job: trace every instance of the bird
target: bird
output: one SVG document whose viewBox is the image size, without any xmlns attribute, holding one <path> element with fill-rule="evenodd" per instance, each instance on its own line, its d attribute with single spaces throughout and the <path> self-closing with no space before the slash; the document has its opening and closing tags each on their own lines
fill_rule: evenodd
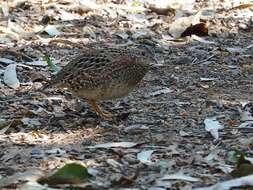
<svg viewBox="0 0 253 190">
<path fill-rule="evenodd" d="M 123 97 L 129 94 L 137 85 L 141 81 L 145 75 L 158 61 L 153 47 L 142 45 L 135 47 L 117 47 L 106 45 L 100 45 L 97 47 L 92 46 L 87 48 L 81 53 L 73 59 L 56 74 L 43 88 L 43 90 L 50 88 L 66 88 L 76 97 L 85 99 L 90 106 L 98 115 L 107 120 L 112 120 L 113 116 L 111 113 L 101 110 L 97 103 L 98 101 L 109 100 Z"/>
</svg>

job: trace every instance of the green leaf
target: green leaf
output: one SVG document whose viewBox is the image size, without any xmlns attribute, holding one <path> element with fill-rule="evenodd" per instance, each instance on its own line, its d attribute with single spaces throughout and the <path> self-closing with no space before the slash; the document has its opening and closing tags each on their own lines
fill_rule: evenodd
<svg viewBox="0 0 253 190">
<path fill-rule="evenodd" d="M 51 70 L 54 72 L 56 72 L 56 73 L 60 71 L 61 69 L 61 68 L 53 63 L 49 55 L 47 54 L 44 55 L 44 60 L 46 61 L 48 66 L 50 69 Z"/>
<path fill-rule="evenodd" d="M 71 164 L 67 164 L 61 168 L 57 170 L 51 175 L 44 179 L 40 181 L 43 185 L 45 183 L 50 185 L 65 184 L 76 184 L 85 182 L 88 177 L 88 172 L 87 168 L 79 164 L 75 163 L 69 163 Z"/>
<path fill-rule="evenodd" d="M 45 54 L 44 57 L 44 59 L 47 63 L 49 68 L 51 69 L 53 66 L 54 65 L 49 55 L 47 54 Z"/>
</svg>

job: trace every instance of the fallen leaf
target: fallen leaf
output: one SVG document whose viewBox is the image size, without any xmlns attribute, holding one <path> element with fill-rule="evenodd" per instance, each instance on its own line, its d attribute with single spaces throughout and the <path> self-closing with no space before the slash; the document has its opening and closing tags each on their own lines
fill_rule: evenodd
<svg viewBox="0 0 253 190">
<path fill-rule="evenodd" d="M 216 78 L 212 78 L 200 77 L 200 80 L 203 82 L 207 82 L 216 80 Z"/>
<path fill-rule="evenodd" d="M 21 120 L 25 126 L 26 125 L 32 127 L 36 126 L 40 126 L 41 124 L 39 120 L 40 119 L 34 118 L 25 118 L 27 117 L 21 119 Z"/>
<path fill-rule="evenodd" d="M 202 43 L 209 44 L 216 44 L 216 42 L 206 40 L 196 35 L 191 35 L 191 37 L 192 39 Z"/>
<path fill-rule="evenodd" d="M 11 64 L 15 63 L 15 61 L 5 58 L 0 58 L 0 62 L 6 64 Z"/>
<path fill-rule="evenodd" d="M 57 36 L 61 35 L 61 32 L 58 30 L 56 25 L 47 25 L 44 29 L 45 33 L 46 32 L 51 36 Z"/>
<path fill-rule="evenodd" d="M 152 92 L 146 96 L 148 97 L 157 96 L 163 94 L 171 93 L 172 91 L 170 88 L 164 87 L 162 89 Z"/>
<path fill-rule="evenodd" d="M 9 15 L 9 6 L 8 1 L 4 1 L 2 2 L 1 3 L 1 10 L 3 14 L 4 17 L 8 17 Z"/>
<path fill-rule="evenodd" d="M 249 176 L 242 177 L 226 181 L 218 183 L 212 186 L 208 187 L 196 188 L 192 190 L 228 190 L 234 187 L 251 186 L 253 186 L 253 175 L 249 175 Z"/>
<path fill-rule="evenodd" d="M 132 36 L 133 39 L 140 39 L 147 38 L 151 36 L 151 33 L 147 31 L 140 30 L 136 30 Z"/>
<path fill-rule="evenodd" d="M 9 28 L 10 32 L 16 33 L 14 34 L 18 39 L 23 38 L 29 38 L 35 35 L 33 32 L 28 32 L 23 29 L 17 22 L 12 22 L 10 18 L 8 21 L 8 25 L 7 30 L 7 32 Z"/>
<path fill-rule="evenodd" d="M 181 173 L 177 173 L 175 174 L 165 175 L 161 178 L 158 180 L 181 180 L 185 181 L 194 182 L 200 181 L 200 179 L 198 178 L 193 177 L 185 175 Z"/>
<path fill-rule="evenodd" d="M 17 173 L 12 176 L 6 178 L 0 179 L 0 185 L 1 189 L 2 187 L 6 187 L 14 184 L 19 182 L 20 181 L 36 181 L 45 175 L 45 173 L 43 171 L 39 170 L 28 170 L 28 171 L 21 173 Z"/>
<path fill-rule="evenodd" d="M 122 164 L 118 162 L 113 159 L 107 159 L 106 162 L 110 165 L 116 168 L 121 168 L 124 166 Z"/>
<path fill-rule="evenodd" d="M 26 62 L 25 64 L 32 66 L 40 66 L 44 67 L 48 65 L 47 62 L 48 61 L 37 60 L 39 61 Z"/>
<path fill-rule="evenodd" d="M 150 164 L 153 162 L 149 159 L 151 159 L 151 156 L 154 151 L 155 150 L 145 150 L 141 151 L 141 152 L 137 154 L 137 159 L 142 163 L 146 164 Z"/>
<path fill-rule="evenodd" d="M 87 168 L 79 164 L 75 163 L 69 163 L 71 164 L 67 164 L 62 167 L 58 169 L 47 177 L 40 180 L 39 179 L 39 183 L 44 184 L 54 185 L 59 184 L 76 184 L 85 182 L 87 179 L 89 174 Z"/>
<path fill-rule="evenodd" d="M 213 136 L 215 140 L 218 140 L 219 136 L 218 130 L 221 129 L 225 128 L 219 123 L 220 122 L 216 120 L 216 117 L 209 117 L 211 118 L 206 118 L 204 121 L 206 131 L 210 132 L 212 136 Z"/>
<path fill-rule="evenodd" d="M 245 50 L 240 47 L 227 47 L 226 50 L 230 53 L 240 53 L 245 52 L 243 51 Z"/>
<path fill-rule="evenodd" d="M 96 37 L 96 33 L 93 31 L 97 29 L 90 26 L 84 26 L 82 29 L 82 33 L 83 35 L 87 35 L 90 36 L 90 37 L 95 39 Z"/>
<path fill-rule="evenodd" d="M 112 142 L 110 143 L 100 144 L 92 146 L 87 147 L 90 148 L 117 148 L 115 147 L 130 148 L 135 146 L 139 143 L 127 142 Z"/>
<path fill-rule="evenodd" d="M 193 35 L 202 36 L 208 36 L 208 28 L 206 24 L 207 23 L 203 23 L 202 22 L 198 23 L 194 25 L 192 25 L 185 29 L 185 30 L 181 35 L 180 37 L 184 37 Z"/>
<path fill-rule="evenodd" d="M 234 7 L 229 10 L 231 10 L 241 9 L 239 10 L 244 9 L 248 8 L 253 7 L 253 3 L 245 3 L 247 4 L 242 4 Z"/>
<path fill-rule="evenodd" d="M 60 188 L 51 188 L 46 186 L 48 185 L 42 185 L 37 182 L 33 181 L 28 181 L 28 182 L 21 186 L 20 189 L 21 190 L 60 190 L 63 188 L 58 189 Z"/>
<path fill-rule="evenodd" d="M 124 128 L 124 132 L 134 134 L 143 133 L 141 132 L 145 131 L 149 130 L 149 127 L 142 125 L 132 125 Z"/>
<path fill-rule="evenodd" d="M 247 121 L 243 123 L 238 126 L 237 128 L 242 129 L 253 129 L 253 121 Z"/>
<path fill-rule="evenodd" d="M 65 21 L 69 20 L 73 20 L 76 19 L 76 15 L 68 12 L 64 10 L 59 10 L 61 20 Z"/>
<path fill-rule="evenodd" d="M 16 66 L 15 64 L 11 64 L 7 66 L 4 73 L 4 83 L 8 86 L 14 89 L 17 89 L 20 85 L 20 83 L 18 79 L 17 78 L 16 70 Z"/>
<path fill-rule="evenodd" d="M 182 17 L 178 18 L 170 25 L 169 32 L 174 38 L 179 38 L 187 29 L 187 28 L 200 23 L 200 21 L 201 11 L 194 15 L 187 17 Z"/>
<path fill-rule="evenodd" d="M 240 120 L 243 121 L 253 121 L 253 103 L 249 102 L 248 102 L 244 104 L 242 108 L 242 109 L 238 107 L 238 110 L 240 114 L 241 118 Z"/>
</svg>

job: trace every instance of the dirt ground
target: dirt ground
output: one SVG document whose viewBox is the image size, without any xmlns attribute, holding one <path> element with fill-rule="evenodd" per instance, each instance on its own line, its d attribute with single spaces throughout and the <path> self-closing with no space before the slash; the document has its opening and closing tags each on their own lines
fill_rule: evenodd
<svg viewBox="0 0 253 190">
<path fill-rule="evenodd" d="M 242 107 L 242 103 L 253 101 L 253 35 L 252 28 L 246 31 L 239 29 L 235 32 L 230 30 L 219 36 L 212 35 L 204 38 L 214 43 L 205 43 L 194 40 L 178 41 L 172 41 L 164 46 L 149 38 L 162 64 L 149 72 L 135 90 L 125 98 L 111 101 L 100 102 L 101 107 L 115 115 L 115 119 L 111 121 L 106 121 L 95 114 L 84 100 L 74 99 L 68 91 L 53 89 L 46 93 L 42 93 L 37 90 L 52 76 L 52 72 L 46 67 L 38 66 L 17 66 L 17 75 L 22 85 L 16 89 L 10 88 L 3 84 L 0 88 L 0 121 L 6 125 L 1 125 L 0 138 L 0 179 L 9 176 L 32 169 L 37 170 L 49 171 L 68 162 L 80 162 L 93 169 L 93 174 L 85 189 L 148 189 L 152 190 L 169 189 L 190 189 L 212 185 L 224 180 L 230 179 L 229 172 L 235 167 L 234 163 L 229 162 L 228 153 L 232 150 L 242 151 L 249 157 L 253 157 L 253 139 L 252 128 L 237 128 L 242 123 L 238 107 Z M 82 27 L 74 27 L 59 38 L 71 40 L 73 36 L 80 46 L 60 42 L 48 43 L 39 38 L 25 39 L 16 41 L 15 47 L 1 50 L 1 57 L 12 59 L 19 63 L 31 62 L 24 55 L 34 59 L 47 52 L 53 60 L 62 65 L 83 50 L 90 38 L 83 35 L 78 36 Z M 205 128 L 204 119 L 215 117 L 224 128 L 219 130 L 219 138 L 215 139 Z M 94 145 L 113 142 L 134 142 L 136 146 L 126 147 L 95 148 Z M 161 180 L 166 174 L 176 174 L 181 173 L 199 180 Z M 118 44 L 127 43 L 111 35 L 99 32 L 100 41 Z M 143 150 L 153 150 L 149 163 L 142 163 L 137 156 Z M 97 23 L 99 28 L 103 31 L 103 23 L 109 29 L 108 20 L 96 20 L 92 18 L 93 22 Z M 35 10 L 25 8 L 21 14 L 25 17 L 30 17 Z M 5 189 L 15 189 L 19 187 L 19 182 Z M 46 36 L 42 34 L 44 40 L 54 39 Z M 4 69 L 6 65 L 0 63 L 0 68 Z M 36 23 L 36 18 L 30 18 L 32 22 Z M 16 56 L 10 50 L 15 49 Z M 144 42 L 136 40 L 137 44 Z M 15 10 L 12 14 L 15 19 Z"/>
</svg>

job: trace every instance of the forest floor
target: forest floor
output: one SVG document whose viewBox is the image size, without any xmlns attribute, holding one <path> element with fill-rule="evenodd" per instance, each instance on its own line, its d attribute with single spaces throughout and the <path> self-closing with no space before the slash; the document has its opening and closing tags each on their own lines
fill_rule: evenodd
<svg viewBox="0 0 253 190">
<path fill-rule="evenodd" d="M 239 151 L 249 158 L 253 158 L 253 127 L 237 127 L 245 122 L 239 108 L 243 109 L 243 105 L 253 101 L 253 43 L 252 16 L 244 20 L 232 16 L 248 10 L 252 11 L 252 7 L 230 11 L 226 9 L 215 12 L 218 16 L 208 22 L 212 34 L 197 40 L 189 37 L 182 40 L 167 40 L 168 30 L 163 22 L 172 23 L 166 19 L 168 15 L 160 16 L 153 12 L 144 14 L 131 20 L 130 13 L 117 12 L 122 18 L 116 21 L 114 15 L 117 9 L 109 7 L 106 14 L 106 8 L 79 12 L 73 11 L 68 3 L 48 3 L 43 5 L 31 2 L 21 5 L 10 5 L 9 17 L 11 21 L 1 20 L 1 26 L 13 24 L 25 28 L 32 28 L 40 24 L 42 18 L 52 25 L 64 25 L 58 35 L 43 33 L 27 36 L 31 31 L 22 33 L 16 32 L 8 33 L 9 39 L 5 44 L 0 40 L 0 70 L 2 82 L 0 82 L 0 180 L 18 173 L 32 170 L 49 171 L 70 162 L 83 163 L 89 170 L 91 177 L 82 187 L 93 189 L 148 189 L 152 190 L 169 189 L 190 189 L 209 186 L 232 178 L 229 174 L 237 165 L 230 160 L 230 153 L 234 150 Z M 114 121 L 107 121 L 96 115 L 84 101 L 78 101 L 66 91 L 54 89 L 45 94 L 37 91 L 53 74 L 42 59 L 46 52 L 55 64 L 63 66 L 73 57 L 79 54 L 87 44 L 99 42 L 114 44 L 137 43 L 135 44 L 147 43 L 153 46 L 162 65 L 151 70 L 133 92 L 126 97 L 117 100 L 100 102 L 102 108 L 116 115 Z M 12 89 L 5 84 L 4 73 L 10 64 L 7 60 L 12 60 L 15 65 L 20 87 Z M 145 35 L 139 31 L 132 31 L 132 25 L 141 25 L 140 20 L 154 22 L 157 27 L 145 27 Z M 70 15 L 83 14 L 78 19 L 59 23 L 59 17 L 66 13 Z M 2 189 L 16 189 L 23 186 L 23 182 L 12 182 Z M 213 135 L 207 129 L 209 120 L 215 129 Z M 122 142 L 121 146 L 113 143 Z"/>
</svg>

